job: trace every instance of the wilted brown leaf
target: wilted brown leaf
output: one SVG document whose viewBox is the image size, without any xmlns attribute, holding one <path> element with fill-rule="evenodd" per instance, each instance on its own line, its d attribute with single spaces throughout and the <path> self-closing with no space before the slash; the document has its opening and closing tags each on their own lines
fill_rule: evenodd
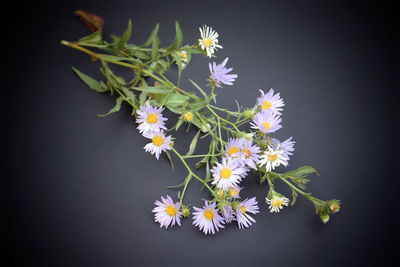
<svg viewBox="0 0 400 267">
<path fill-rule="evenodd" d="M 86 26 L 93 32 L 95 32 L 103 29 L 104 19 L 97 15 L 93 13 L 81 10 L 78 10 L 74 12 L 75 15 L 79 17 Z"/>
</svg>

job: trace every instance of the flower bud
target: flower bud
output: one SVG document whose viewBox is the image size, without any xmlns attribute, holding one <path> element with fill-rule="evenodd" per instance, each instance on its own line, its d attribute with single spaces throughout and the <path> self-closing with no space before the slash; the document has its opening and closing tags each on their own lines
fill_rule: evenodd
<svg viewBox="0 0 400 267">
<path fill-rule="evenodd" d="M 250 119 L 254 116 L 255 112 L 253 109 L 248 109 L 244 111 L 241 113 L 241 117 L 242 116 L 247 119 Z"/>
<path fill-rule="evenodd" d="M 188 207 L 184 206 L 182 209 L 182 215 L 185 219 L 186 218 L 190 216 L 190 209 Z"/>
<path fill-rule="evenodd" d="M 335 203 L 335 204 L 330 205 L 330 210 L 334 213 L 338 212 L 340 209 L 340 205 L 339 205 Z"/>
<path fill-rule="evenodd" d="M 185 121 L 189 122 L 190 121 L 193 119 L 193 113 L 189 111 L 185 113 L 183 117 Z"/>
<path fill-rule="evenodd" d="M 320 216 L 320 220 L 321 219 L 323 223 L 327 223 L 329 221 L 330 217 L 328 214 L 324 214 Z"/>
</svg>

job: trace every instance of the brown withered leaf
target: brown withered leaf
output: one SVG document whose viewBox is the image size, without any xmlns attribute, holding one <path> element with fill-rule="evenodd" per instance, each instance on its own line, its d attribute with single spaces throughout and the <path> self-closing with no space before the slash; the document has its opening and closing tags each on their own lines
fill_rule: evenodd
<svg viewBox="0 0 400 267">
<path fill-rule="evenodd" d="M 78 10 L 74 12 L 75 15 L 79 17 L 84 24 L 93 32 L 95 32 L 103 29 L 104 21 L 104 19 L 97 15 L 93 13 L 81 10 Z"/>
</svg>

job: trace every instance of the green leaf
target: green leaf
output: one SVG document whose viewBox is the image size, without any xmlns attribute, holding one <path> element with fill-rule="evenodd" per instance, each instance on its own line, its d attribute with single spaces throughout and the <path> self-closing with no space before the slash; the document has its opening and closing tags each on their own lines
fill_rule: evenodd
<svg viewBox="0 0 400 267">
<path fill-rule="evenodd" d="M 298 195 L 296 191 L 292 189 L 292 197 L 291 206 L 294 206 L 296 202 L 297 197 Z"/>
<path fill-rule="evenodd" d="M 135 90 L 144 92 L 148 93 L 159 94 L 167 94 L 171 89 L 167 87 L 159 86 L 143 86 L 139 87 L 130 87 Z"/>
<path fill-rule="evenodd" d="M 310 174 L 315 173 L 318 175 L 319 175 L 318 173 L 313 167 L 309 166 L 304 166 L 292 171 L 289 171 L 283 174 L 284 175 L 290 177 L 294 177 L 296 178 L 303 177 L 306 175 Z"/>
<path fill-rule="evenodd" d="M 203 95 L 205 99 L 208 99 L 208 95 L 202 90 L 200 86 L 195 83 L 195 82 L 190 79 L 188 80 L 193 84 L 195 88 L 199 90 L 202 95 Z"/>
<path fill-rule="evenodd" d="M 190 144 L 189 150 L 186 155 L 187 156 L 188 156 L 192 155 L 196 147 L 199 135 L 200 135 L 200 131 L 199 130 L 192 140 Z"/>
<path fill-rule="evenodd" d="M 189 96 L 173 93 L 172 94 L 171 93 L 165 103 L 166 106 L 169 107 L 177 108 L 182 106 L 185 102 L 189 101 L 190 97 Z"/>
<path fill-rule="evenodd" d="M 153 38 L 152 44 L 151 55 L 151 59 L 154 61 L 158 60 L 159 56 L 159 48 L 161 43 L 160 39 L 156 34 Z"/>
<path fill-rule="evenodd" d="M 120 97 L 116 99 L 116 103 L 114 107 L 110 109 L 107 113 L 103 114 L 99 114 L 96 116 L 103 117 L 104 117 L 116 112 L 118 112 L 120 110 L 123 99 L 124 98 Z"/>
<path fill-rule="evenodd" d="M 95 80 L 89 76 L 79 71 L 79 70 L 72 66 L 73 71 L 78 75 L 80 79 L 84 82 L 92 89 L 98 92 L 103 93 L 109 90 L 108 89 L 108 88 L 104 86 L 102 86 L 102 84 L 96 80 Z"/>
<path fill-rule="evenodd" d="M 173 169 L 174 171 L 174 167 L 172 159 L 168 151 L 165 151 L 170 163 L 172 171 Z"/>
<path fill-rule="evenodd" d="M 172 45 L 167 49 L 171 51 L 174 50 L 179 49 L 181 47 L 183 40 L 183 36 L 181 28 L 178 22 L 179 21 L 175 21 L 175 26 L 176 34 L 174 40 L 172 44 Z"/>
<path fill-rule="evenodd" d="M 155 35 L 156 36 L 158 34 L 159 28 L 159 23 L 157 23 L 149 37 L 144 44 L 143 44 L 139 47 L 145 47 L 149 46 L 152 42 Z"/>
<path fill-rule="evenodd" d="M 131 37 L 132 31 L 132 23 L 130 19 L 128 22 L 128 24 L 127 29 L 125 31 L 119 41 L 119 45 L 123 46 L 124 45 L 128 42 Z"/>
<path fill-rule="evenodd" d="M 100 30 L 93 33 L 78 40 L 78 44 L 82 45 L 87 44 L 93 44 L 102 45 L 102 35 L 101 30 Z"/>
</svg>

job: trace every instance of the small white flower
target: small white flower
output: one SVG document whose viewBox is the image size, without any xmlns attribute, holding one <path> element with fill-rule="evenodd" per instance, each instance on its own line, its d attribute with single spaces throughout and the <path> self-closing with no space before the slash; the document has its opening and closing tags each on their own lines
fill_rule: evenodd
<svg viewBox="0 0 400 267">
<path fill-rule="evenodd" d="M 282 208 L 283 210 L 283 206 L 288 206 L 290 200 L 289 199 L 285 197 L 273 196 L 272 199 L 270 199 L 266 198 L 266 202 L 269 204 L 269 208 L 271 213 L 274 212 L 279 212 Z"/>
<path fill-rule="evenodd" d="M 198 40 L 202 50 L 206 50 L 207 54 L 207 56 L 211 58 L 211 57 L 214 53 L 216 50 L 216 48 L 223 48 L 222 46 L 218 44 L 218 38 L 219 36 L 217 32 L 212 29 L 212 28 L 205 25 L 204 24 L 203 28 L 199 28 L 201 36 L 201 39 Z"/>
<path fill-rule="evenodd" d="M 155 155 L 158 161 L 160 155 L 162 151 L 171 150 L 171 136 L 166 137 L 163 130 L 160 131 L 146 132 L 143 133 L 143 136 L 152 140 L 152 142 L 145 145 L 144 149 L 145 151 Z"/>
<path fill-rule="evenodd" d="M 287 159 L 284 154 L 284 150 L 280 150 L 280 146 L 278 145 L 275 149 L 271 146 L 268 147 L 268 148 L 261 157 L 261 160 L 259 161 L 260 167 L 264 165 L 266 165 L 266 171 L 269 172 L 277 167 L 282 164 L 282 165 L 287 166 Z"/>
</svg>

